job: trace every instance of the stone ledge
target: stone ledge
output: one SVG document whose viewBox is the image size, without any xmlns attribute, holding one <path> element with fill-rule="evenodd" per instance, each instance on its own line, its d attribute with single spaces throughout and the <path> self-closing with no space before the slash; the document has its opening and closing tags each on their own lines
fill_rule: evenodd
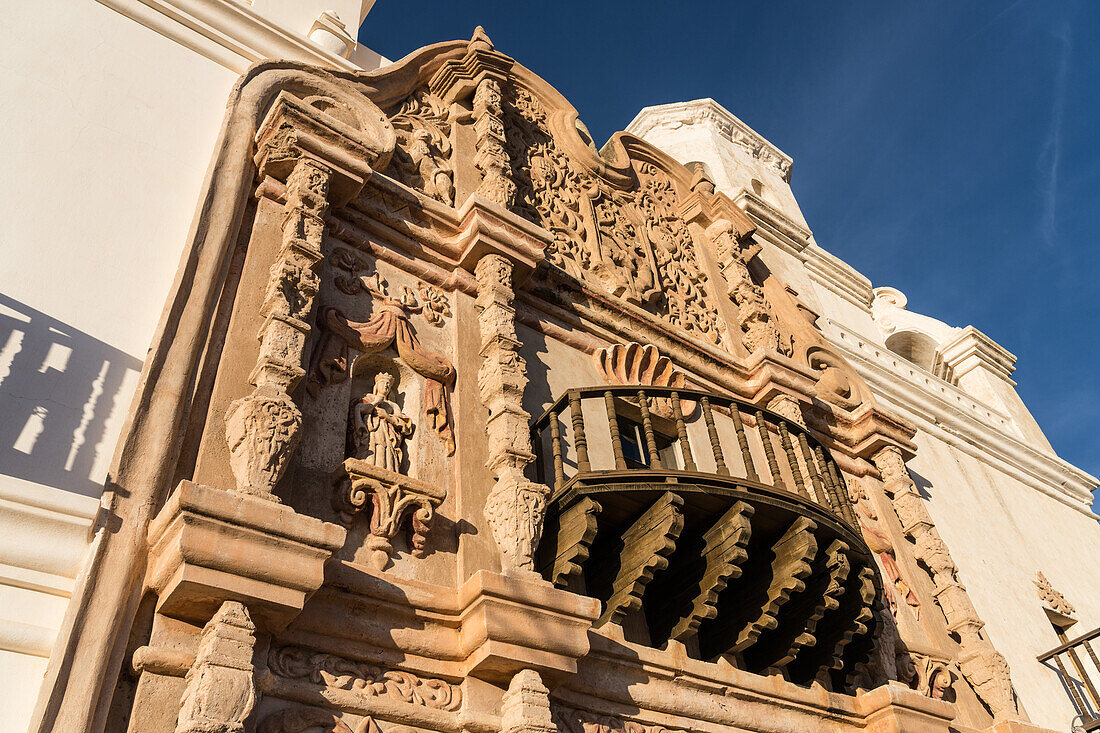
<svg viewBox="0 0 1100 733">
<path fill-rule="evenodd" d="M 501 574 L 482 570 L 470 578 L 459 590 L 460 647 L 465 655 L 465 674 L 495 682 L 505 682 L 522 669 L 535 669 L 550 686 L 576 672 L 578 659 L 589 652 L 588 632 L 600 612 L 600 601 L 555 588 L 536 574 Z"/>
<path fill-rule="evenodd" d="M 326 560 L 344 544 L 345 529 L 295 512 L 289 507 L 259 498 L 183 481 L 151 524 L 149 533 L 150 561 L 146 584 L 159 593 L 158 612 L 178 618 L 200 622 L 208 620 L 224 600 L 240 600 L 270 632 L 284 628 L 301 610 L 309 596 L 322 585 Z"/>
</svg>

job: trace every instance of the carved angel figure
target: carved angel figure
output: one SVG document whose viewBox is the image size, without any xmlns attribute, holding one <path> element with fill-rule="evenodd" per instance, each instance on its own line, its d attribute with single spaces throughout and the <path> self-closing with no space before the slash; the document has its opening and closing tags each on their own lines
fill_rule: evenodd
<svg viewBox="0 0 1100 733">
<path fill-rule="evenodd" d="M 373 391 L 352 404 L 350 418 L 350 429 L 355 458 L 366 461 L 380 468 L 399 473 L 402 459 L 405 439 L 412 434 L 414 427 L 411 418 L 403 414 L 396 403 L 388 399 L 393 383 L 393 377 L 384 371 L 376 375 Z"/>
<path fill-rule="evenodd" d="M 439 152 L 431 133 L 425 129 L 417 129 L 412 135 L 409 148 L 409 154 L 423 182 L 425 192 L 448 205 L 454 205 L 454 196 L 453 173 L 444 157 Z"/>
</svg>

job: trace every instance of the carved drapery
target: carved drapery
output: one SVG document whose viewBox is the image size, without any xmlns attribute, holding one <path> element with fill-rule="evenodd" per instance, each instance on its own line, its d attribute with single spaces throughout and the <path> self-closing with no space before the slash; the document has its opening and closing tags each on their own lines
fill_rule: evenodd
<svg viewBox="0 0 1100 733">
<path fill-rule="evenodd" d="M 533 459 L 529 429 L 530 415 L 522 408 L 522 397 L 527 384 L 526 363 L 518 352 L 520 344 L 515 329 L 514 293 L 512 287 L 513 265 L 508 259 L 496 254 L 487 254 L 480 259 L 475 268 L 478 292 L 475 307 L 478 312 L 482 362 L 477 376 L 481 401 L 487 408 L 488 456 L 485 465 L 494 473 L 495 485 L 486 500 L 484 512 L 501 555 L 502 567 L 534 572 L 534 553 L 540 539 L 549 488 L 524 478 L 524 469 Z"/>
<path fill-rule="evenodd" d="M 875 454 L 873 460 L 881 475 L 885 491 L 891 500 L 904 532 L 913 543 L 914 554 L 929 572 L 935 587 L 935 598 L 947 621 L 948 628 L 958 639 L 960 646 L 959 664 L 962 674 L 971 685 L 978 696 L 998 720 L 1015 718 L 1018 714 L 1007 661 L 993 646 L 983 632 L 984 626 L 965 589 L 958 580 L 958 571 L 905 465 L 903 456 L 898 448 L 889 445 Z"/>
<path fill-rule="evenodd" d="M 225 601 L 203 630 L 197 655 L 186 675 L 186 686 L 181 703 L 175 733 L 241 733 L 244 729 L 243 724 L 257 701 L 257 694 L 253 678 L 252 656 L 255 643 L 255 628 L 244 605 L 236 601 Z"/>
<path fill-rule="evenodd" d="M 261 312 L 265 322 L 260 334 L 260 356 L 248 381 L 255 387 L 252 393 L 232 403 L 226 415 L 226 437 L 230 452 L 230 465 L 237 480 L 237 490 L 253 495 L 278 500 L 272 493 L 299 441 L 302 417 L 290 394 L 305 373 L 301 365 L 306 340 L 311 330 L 308 320 L 320 284 L 316 271 L 322 259 L 321 244 L 324 228 L 324 215 L 328 208 L 328 189 L 333 170 L 316 160 L 303 157 L 298 160 L 287 180 L 281 249 L 271 269 L 271 278 Z"/>
<path fill-rule="evenodd" d="M 409 310 L 424 307 L 415 299 L 391 297 L 376 278 L 374 285 L 364 286 L 376 302 L 370 320 L 362 323 L 350 321 L 337 308 L 327 307 L 321 313 L 322 336 L 315 350 L 310 368 L 309 387 L 314 391 L 346 379 L 348 374 L 348 348 L 367 354 L 381 351 L 393 344 L 404 362 L 425 379 L 424 412 L 429 427 L 435 430 L 446 446 L 449 455 L 453 455 L 455 446 L 447 393 L 455 379 L 455 369 L 447 357 L 424 350 L 409 321 Z"/>
</svg>

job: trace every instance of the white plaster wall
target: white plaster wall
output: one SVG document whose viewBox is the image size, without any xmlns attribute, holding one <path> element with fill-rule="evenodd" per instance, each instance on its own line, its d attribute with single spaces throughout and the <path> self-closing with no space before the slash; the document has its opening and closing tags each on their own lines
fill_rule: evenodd
<svg viewBox="0 0 1100 733">
<path fill-rule="evenodd" d="M 1070 633 L 1071 637 L 1100 625 L 1100 574 L 1096 570 L 1096 558 L 1100 557 L 1100 528 L 1092 517 L 1039 493 L 1010 474 L 945 443 L 924 430 L 917 435 L 918 455 L 909 464 L 919 488 L 927 497 L 929 510 L 960 571 L 960 581 L 965 585 L 994 645 L 1007 657 L 1022 705 L 1034 723 L 1058 730 L 1066 730 L 1073 715 L 1071 702 L 1053 669 L 1038 664 L 1036 656 L 1060 644 L 1037 595 L 1033 580 L 1041 571 L 1077 610 L 1078 623 Z"/>
<path fill-rule="evenodd" d="M 237 74 L 92 0 L 38 0 L 7 5 L 0 28 L 0 121 L 6 175 L 0 177 L 0 374 L 0 529 L 0 698 L 0 730 L 25 730 L 75 576 L 82 570 L 106 472 L 145 354 L 173 278 L 230 91 Z"/>
</svg>

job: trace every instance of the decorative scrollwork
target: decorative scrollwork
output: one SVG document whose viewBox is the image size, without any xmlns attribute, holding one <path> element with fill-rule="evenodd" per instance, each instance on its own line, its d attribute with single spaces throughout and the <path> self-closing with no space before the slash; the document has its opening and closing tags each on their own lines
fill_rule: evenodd
<svg viewBox="0 0 1100 733">
<path fill-rule="evenodd" d="M 288 645 L 273 648 L 268 657 L 268 668 L 273 675 L 289 679 L 304 679 L 327 688 L 351 691 L 364 698 L 387 697 L 394 700 L 444 711 L 454 711 L 462 705 L 462 689 L 441 679 L 422 678 L 405 671 L 392 670 L 330 654 Z"/>
</svg>

